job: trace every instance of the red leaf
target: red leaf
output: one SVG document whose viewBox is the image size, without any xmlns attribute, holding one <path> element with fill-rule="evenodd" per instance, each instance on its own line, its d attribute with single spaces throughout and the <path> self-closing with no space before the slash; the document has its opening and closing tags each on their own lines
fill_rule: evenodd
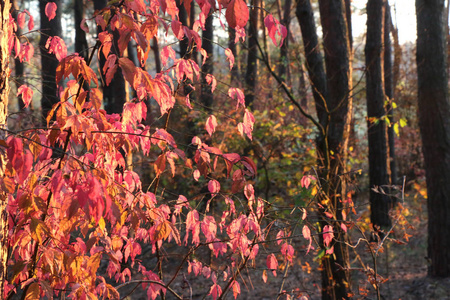
<svg viewBox="0 0 450 300">
<path fill-rule="evenodd" d="M 131 86 L 134 86 L 134 78 L 136 70 L 136 67 L 133 62 L 129 59 L 125 57 L 121 57 L 120 59 L 119 57 L 119 65 L 121 68 L 123 72 L 125 79 L 129 82 Z"/>
<path fill-rule="evenodd" d="M 176 57 L 176 53 L 175 52 L 172 48 L 171 46 L 166 46 L 162 49 L 161 54 L 161 60 L 164 66 L 168 65 L 167 64 L 168 58 L 172 58 L 175 62 Z"/>
<path fill-rule="evenodd" d="M 210 74 L 207 74 L 205 80 L 206 78 L 206 82 L 211 85 L 211 93 L 213 93 L 217 85 L 217 82 L 214 76 Z"/>
<path fill-rule="evenodd" d="M 276 46 L 280 46 L 282 46 L 283 42 L 287 35 L 287 30 L 285 26 L 280 24 L 278 20 L 274 18 L 270 13 L 264 20 L 265 25 L 268 30 L 269 38 L 270 36 L 273 42 Z M 277 39 L 276 36 L 280 36 L 280 45 L 278 45 Z"/>
<path fill-rule="evenodd" d="M 230 66 L 230 70 L 232 69 L 234 64 L 235 60 L 234 56 L 232 52 L 228 47 L 226 50 L 225 48 L 225 52 L 226 58 L 229 62 Z"/>
<path fill-rule="evenodd" d="M 220 190 L 220 183 L 216 180 L 210 180 L 208 183 L 208 189 L 211 194 L 213 194 L 213 196 L 219 192 Z"/>
<path fill-rule="evenodd" d="M 214 300 L 215 300 L 222 294 L 222 290 L 220 286 L 219 285 L 215 283 L 211 288 L 209 294 L 207 295 L 211 295 L 213 299 Z"/>
<path fill-rule="evenodd" d="M 305 239 L 309 240 L 309 243 L 306 254 L 310 251 L 312 242 L 310 229 L 309 228 L 307 225 L 304 225 L 302 231 L 302 233 Z"/>
<path fill-rule="evenodd" d="M 32 100 L 33 92 L 33 90 L 27 86 L 25 85 L 23 85 L 18 88 L 17 96 L 22 95 L 22 99 L 25 105 L 25 108 L 28 107 Z"/>
<path fill-rule="evenodd" d="M 237 26 L 241 27 L 245 27 L 249 18 L 249 10 L 246 4 L 243 0 L 230 0 L 232 1 L 228 4 L 225 16 L 228 23 L 230 27 L 234 28 Z"/>
<path fill-rule="evenodd" d="M 31 31 L 34 27 L 34 20 L 32 16 L 27 11 L 27 13 L 29 16 L 28 29 Z"/>
<path fill-rule="evenodd" d="M 17 23 L 18 25 L 21 29 L 24 28 L 25 24 L 25 17 L 26 13 L 24 12 L 22 12 L 18 14 L 17 19 Z"/>
<path fill-rule="evenodd" d="M 269 255 L 268 255 L 266 260 L 266 264 L 268 269 L 273 271 L 273 275 L 276 276 L 277 276 L 276 271 L 278 267 L 278 262 L 274 254 L 273 253 Z"/>
<path fill-rule="evenodd" d="M 245 96 L 242 90 L 238 88 L 232 88 L 234 87 L 228 89 L 228 96 L 233 99 L 235 99 L 237 100 L 236 109 L 238 109 L 240 103 L 244 108 L 245 106 Z"/>
<path fill-rule="evenodd" d="M 214 115 L 210 115 L 207 120 L 205 126 L 205 127 L 209 135 L 212 136 L 212 135 L 215 131 L 217 125 L 217 121 L 215 116 Z"/>
<path fill-rule="evenodd" d="M 323 238 L 325 246 L 328 247 L 330 243 L 333 239 L 334 238 L 333 227 L 329 225 L 325 225 L 323 229 Z"/>
<path fill-rule="evenodd" d="M 234 294 L 235 299 L 237 299 L 237 296 L 241 293 L 240 284 L 235 280 L 232 284 L 233 296 Z"/>
<path fill-rule="evenodd" d="M 67 56 L 67 48 L 64 41 L 59 37 L 57 36 L 53 36 L 55 37 L 50 37 L 48 38 L 46 43 L 45 48 L 48 49 L 50 54 L 54 53 L 59 62 L 60 61 Z"/>
<path fill-rule="evenodd" d="M 50 21 L 56 17 L 56 13 L 57 7 L 56 3 L 52 2 L 48 2 L 45 8 L 45 13 L 49 20 Z"/>
</svg>

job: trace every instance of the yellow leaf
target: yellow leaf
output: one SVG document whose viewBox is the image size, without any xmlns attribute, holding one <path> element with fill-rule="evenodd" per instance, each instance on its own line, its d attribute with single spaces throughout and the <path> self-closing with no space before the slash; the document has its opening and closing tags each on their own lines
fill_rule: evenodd
<svg viewBox="0 0 450 300">
<path fill-rule="evenodd" d="M 156 241 L 166 239 L 169 235 L 171 233 L 172 229 L 168 221 L 164 221 L 164 222 L 159 224 L 156 229 L 155 236 L 156 237 L 154 237 Z"/>
<path fill-rule="evenodd" d="M 38 283 L 34 282 L 29 287 L 27 291 L 27 293 L 25 297 L 25 300 L 31 300 L 40 299 L 40 288 Z"/>
</svg>

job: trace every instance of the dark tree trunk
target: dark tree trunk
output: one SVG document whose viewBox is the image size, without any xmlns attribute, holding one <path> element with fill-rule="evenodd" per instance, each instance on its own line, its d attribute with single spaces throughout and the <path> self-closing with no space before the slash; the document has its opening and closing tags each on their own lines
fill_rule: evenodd
<svg viewBox="0 0 450 300">
<path fill-rule="evenodd" d="M 229 38 L 228 43 L 228 47 L 231 51 L 235 59 L 235 62 L 231 70 L 231 77 L 230 81 L 232 85 L 239 82 L 240 80 L 240 70 L 239 66 L 240 62 L 240 58 L 237 52 L 237 47 L 235 41 L 236 34 L 235 33 L 235 29 L 228 27 L 228 32 Z"/>
<path fill-rule="evenodd" d="M 394 55 L 393 72 L 393 83 L 394 95 L 394 99 L 398 99 L 398 94 L 397 85 L 399 80 L 400 74 L 400 66 L 402 59 L 402 51 L 401 47 L 399 43 L 398 30 L 398 28 L 393 25 L 392 18 L 390 19 L 391 23 L 391 29 L 393 40 Z"/>
<path fill-rule="evenodd" d="M 296 15 L 300 25 L 305 52 L 306 64 L 312 91 L 320 124 L 325 127 L 327 122 L 326 103 L 328 96 L 326 81 L 326 76 L 323 64 L 323 59 L 318 42 L 318 38 L 316 30 L 316 26 L 310 0 L 297 0 Z"/>
<path fill-rule="evenodd" d="M 125 80 L 123 76 L 121 68 L 117 68 L 117 70 L 112 80 L 109 85 L 104 85 L 103 88 L 104 108 L 108 114 L 119 113 L 123 112 L 123 108 L 127 96 L 125 86 Z M 118 48 L 118 43 L 119 35 L 116 29 L 115 31 L 112 32 L 113 36 L 113 47 L 111 47 L 111 52 L 119 57 Z M 97 10 L 103 9 L 106 5 L 106 0 L 94 0 L 94 9 Z M 101 70 L 102 70 L 106 60 L 102 53 L 100 53 L 100 66 Z M 101 71 L 102 77 L 102 82 L 105 83 L 105 75 Z M 97 27 L 97 33 L 101 33 L 101 28 Z"/>
<path fill-rule="evenodd" d="M 9 89 L 10 91 L 9 80 L 9 68 L 10 54 L 7 47 L 9 38 L 12 33 L 12 28 L 10 28 L 9 18 L 10 14 L 11 4 L 9 0 L 0 0 L 0 28 L 3 34 L 0 37 L 0 128 L 6 128 L 7 124 L 8 105 Z M 7 272 L 8 248 L 8 220 L 7 209 L 8 199 L 6 191 L 0 190 L 0 294 L 3 299 Z M 5 176 L 6 166 L 6 153 L 2 150 L 0 153 L 0 177 Z M 0 139 L 6 140 L 5 131 L 0 130 Z"/>
<path fill-rule="evenodd" d="M 14 59 L 14 63 L 15 71 L 14 69 L 15 77 L 15 83 L 17 88 L 24 84 L 24 63 L 20 61 L 18 57 Z M 12 16 L 16 21 L 17 19 L 18 13 L 18 9 L 17 0 L 12 1 Z M 20 110 L 24 109 L 25 105 L 24 103 L 21 95 L 19 95 L 18 98 L 18 109 Z M 22 29 L 18 26 L 17 25 L 16 35 L 19 39 L 22 34 Z"/>
<path fill-rule="evenodd" d="M 287 32 L 287 36 L 284 41 L 280 49 L 280 61 L 278 71 L 280 77 L 284 79 L 285 82 L 289 81 L 290 72 L 289 65 L 289 57 L 288 52 L 289 48 L 290 26 L 290 17 L 292 2 L 292 0 L 285 0 L 283 12 L 282 24 L 286 26 Z"/>
<path fill-rule="evenodd" d="M 391 23 L 392 25 L 390 6 L 388 1 L 385 2 L 386 9 L 385 7 L 384 39 L 384 80 L 385 94 L 389 101 L 388 105 L 386 109 L 388 117 L 392 125 L 395 122 L 394 113 L 392 105 L 392 101 L 394 100 L 394 91 L 392 59 L 392 45 L 390 33 L 391 33 Z M 395 154 L 395 135 L 393 126 L 388 126 L 388 143 L 389 155 L 390 161 L 389 161 L 391 176 L 391 184 L 396 186 L 397 182 L 397 172 Z"/>
<path fill-rule="evenodd" d="M 260 0 L 252 0 L 251 2 L 253 8 L 250 9 L 250 17 L 248 27 L 248 47 L 247 68 L 245 76 L 245 81 L 246 85 L 245 90 L 245 105 L 252 108 L 255 96 L 256 80 L 258 62 L 257 61 L 257 54 L 258 50 L 257 45 L 258 41 L 259 17 L 259 12 Z"/>
<path fill-rule="evenodd" d="M 383 62 L 384 57 L 383 40 L 384 36 L 383 32 L 385 19 L 385 5 L 384 0 L 368 0 L 367 5 L 367 28 L 365 53 L 366 61 L 366 83 L 367 105 L 368 127 L 369 159 L 369 177 L 370 191 L 371 221 L 374 228 L 386 230 L 391 224 L 389 216 L 390 202 L 389 196 L 380 192 L 375 191 L 374 188 L 389 185 L 390 181 L 388 143 L 386 122 L 382 118 L 386 116 L 386 112 L 384 104 L 385 100 Z"/>
<path fill-rule="evenodd" d="M 417 50 L 416 54 L 418 79 L 418 112 L 426 174 L 428 213 L 428 243 L 429 275 L 439 277 L 450 277 L 450 236 L 449 232 L 450 224 L 450 112 L 450 105 L 448 91 L 448 82 L 446 48 L 446 37 L 444 33 L 444 0 L 416 0 L 417 32 Z"/>
<path fill-rule="evenodd" d="M 211 85 L 208 84 L 206 80 L 206 74 L 213 74 L 213 62 L 214 64 L 213 55 L 213 37 L 214 31 L 213 20 L 213 16 L 211 13 L 207 18 L 205 24 L 205 30 L 202 35 L 202 47 L 206 52 L 208 56 L 202 66 L 202 71 L 201 94 L 201 100 L 203 105 L 205 106 L 206 110 L 210 112 L 213 102 L 213 95 L 211 91 Z"/>
<path fill-rule="evenodd" d="M 88 54 L 88 45 L 86 37 L 86 33 L 81 28 L 81 23 L 84 18 L 84 5 L 83 0 L 74 0 L 75 30 L 75 52 L 79 53 L 87 62 Z"/>
<path fill-rule="evenodd" d="M 162 66 L 160 54 L 158 41 L 156 37 L 153 37 L 151 47 L 154 53 L 155 61 L 156 72 L 158 73 L 161 72 L 162 68 Z"/>
<path fill-rule="evenodd" d="M 341 195 L 345 196 L 345 181 L 340 179 L 345 177 L 340 176 L 345 168 L 345 164 L 352 109 L 352 101 L 350 95 L 351 88 L 350 65 L 351 52 L 344 0 L 319 0 L 319 5 L 323 35 L 323 40 L 325 52 L 325 61 L 327 77 L 328 94 L 327 105 L 329 113 L 329 120 L 326 137 L 328 149 L 323 149 L 335 153 L 330 157 L 326 185 L 327 193 L 331 200 L 330 207 L 335 213 L 338 220 L 342 220 L 342 211 L 343 207 Z M 324 269 L 322 273 L 322 299 L 348 299 L 350 290 L 349 255 L 347 246 L 343 243 L 347 238 L 345 232 L 335 224 L 334 228 L 338 242 L 334 246 L 334 255 L 326 256 L 323 260 Z M 322 226 L 328 221 L 323 217 Z M 340 265 L 342 269 L 335 266 Z"/>
<path fill-rule="evenodd" d="M 351 55 L 344 1 L 319 1 L 320 12 L 324 37 L 325 59 L 327 73 L 326 77 L 323 67 L 323 63 L 319 48 L 314 17 L 309 0 L 298 0 L 297 4 L 296 13 L 301 28 L 306 58 L 306 64 L 309 75 L 318 116 L 322 129 L 316 141 L 321 183 L 323 190 L 323 199 L 329 199 L 326 209 L 333 212 L 338 220 L 342 219 L 342 200 L 340 196 L 345 192 L 345 182 L 341 181 L 339 176 L 344 169 L 349 127 L 351 116 L 351 98 L 349 97 L 351 88 L 350 67 L 350 59 Z M 334 244 L 334 255 L 325 255 L 322 260 L 322 299 L 348 299 L 350 291 L 349 256 L 347 247 L 344 243 L 347 239 L 346 235 L 339 226 L 334 226 L 335 237 L 338 242 Z M 320 223 L 322 229 L 329 224 L 327 218 L 323 216 L 324 210 L 321 210 L 322 218 Z M 325 249 L 323 236 L 319 235 L 322 249 Z M 330 152 L 334 153 L 331 157 Z"/>
<path fill-rule="evenodd" d="M 60 36 L 62 35 L 61 19 L 62 9 L 62 4 L 61 0 L 39 0 L 41 29 L 41 34 L 39 46 L 41 55 L 42 77 L 42 93 L 41 104 L 43 121 L 44 123 L 47 116 L 53 105 L 59 102 L 59 98 L 57 94 L 57 84 L 55 80 L 56 73 L 56 69 L 59 63 L 54 54 L 49 54 L 47 49 L 45 47 L 47 41 L 49 37 Z M 50 21 L 45 14 L 45 7 L 48 2 L 54 2 L 57 6 L 56 17 Z"/>
<path fill-rule="evenodd" d="M 188 48 L 189 48 L 189 41 L 187 37 L 184 37 L 180 42 L 180 57 L 183 58 L 188 59 L 191 57 L 191 53 Z M 179 9 L 179 19 L 183 26 L 188 26 L 188 15 L 185 6 L 183 5 L 183 1 L 178 2 L 177 0 L 177 5 Z M 193 3 L 190 4 L 193 5 Z"/>
</svg>

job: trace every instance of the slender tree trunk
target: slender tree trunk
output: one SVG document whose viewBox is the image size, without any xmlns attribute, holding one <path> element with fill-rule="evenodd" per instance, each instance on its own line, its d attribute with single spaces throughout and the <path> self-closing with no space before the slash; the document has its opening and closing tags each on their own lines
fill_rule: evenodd
<svg viewBox="0 0 450 300">
<path fill-rule="evenodd" d="M 393 39 L 394 56 L 393 71 L 393 83 L 394 95 L 394 99 L 398 99 L 398 87 L 397 89 L 399 79 L 400 77 L 400 65 L 402 61 L 402 51 L 401 47 L 399 43 L 398 31 L 398 27 L 394 26 L 392 20 L 392 15 L 391 18 L 391 31 Z"/>
<path fill-rule="evenodd" d="M 385 94 L 389 101 L 386 111 L 391 124 L 395 123 L 394 113 L 392 105 L 392 101 L 394 101 L 393 67 L 392 66 L 392 43 L 390 34 L 391 32 L 391 23 L 392 25 L 390 7 L 388 0 L 385 3 L 386 8 L 385 9 L 384 37 L 384 80 Z M 396 186 L 397 182 L 397 172 L 395 154 L 395 135 L 393 126 L 388 126 L 388 144 L 390 163 L 389 161 L 391 176 L 391 184 Z"/>
<path fill-rule="evenodd" d="M 300 25 L 305 52 L 306 64 L 306 68 L 308 72 L 310 85 L 311 85 L 312 92 L 316 107 L 316 109 L 320 124 L 325 127 L 328 119 L 326 109 L 326 100 L 328 96 L 326 81 L 326 76 L 323 64 L 323 57 L 320 51 L 316 29 L 316 26 L 310 0 L 297 0 L 296 15 Z"/>
<path fill-rule="evenodd" d="M 251 2 L 253 8 L 250 9 L 250 16 L 248 34 L 248 47 L 247 68 L 245 78 L 246 87 L 245 90 L 245 100 L 246 106 L 251 107 L 253 106 L 255 95 L 256 82 L 257 68 L 258 64 L 256 55 L 258 51 L 257 46 L 258 33 L 259 25 L 259 12 L 260 0 L 252 0 Z"/>
<path fill-rule="evenodd" d="M 88 45 L 85 31 L 81 29 L 81 23 L 84 18 L 84 5 L 83 0 L 74 0 L 74 4 L 75 34 L 75 52 L 79 53 L 81 57 L 82 56 L 86 61 L 88 57 Z"/>
<path fill-rule="evenodd" d="M 206 110 L 210 111 L 213 103 L 213 95 L 211 91 L 211 85 L 208 84 L 206 80 L 206 74 L 213 74 L 213 62 L 214 64 L 213 55 L 213 39 L 214 31 L 213 20 L 213 16 L 211 13 L 207 18 L 205 22 L 205 29 L 202 35 L 202 47 L 206 52 L 208 56 L 202 66 L 202 70 L 201 95 L 202 104 L 205 106 Z"/>
<path fill-rule="evenodd" d="M 153 37 L 151 47 L 154 53 L 155 61 L 156 72 L 158 73 L 161 72 L 162 68 L 162 66 L 160 54 L 158 41 L 156 37 Z"/>
<path fill-rule="evenodd" d="M 341 176 L 345 168 L 345 164 L 352 109 L 350 68 L 351 64 L 351 52 L 344 1 L 338 0 L 333 1 L 325 0 L 319 0 L 319 5 L 323 35 L 328 91 L 328 99 L 327 104 L 329 115 L 329 121 L 326 135 L 329 152 L 335 153 L 330 157 L 326 191 L 331 200 L 331 208 L 335 213 L 338 220 L 342 220 L 342 200 L 345 196 L 345 176 Z M 335 236 L 339 242 L 335 244 L 334 256 L 326 256 L 323 261 L 324 267 L 322 274 L 322 299 L 349 299 L 350 285 L 349 260 L 348 248 L 343 242 L 347 239 L 344 231 L 338 226 L 334 226 Z M 337 263 L 342 269 L 335 268 Z M 323 225 L 327 221 L 324 216 Z"/>
<path fill-rule="evenodd" d="M 2 34 L 0 37 L 0 139 L 5 140 L 6 132 L 1 129 L 6 129 L 7 125 L 7 115 L 9 91 L 10 90 L 9 81 L 9 68 L 10 54 L 8 50 L 8 41 L 12 34 L 12 29 L 9 23 L 9 20 L 11 4 L 9 0 L 0 0 L 0 23 Z M 7 208 L 7 196 L 6 192 L 0 189 L 0 271 L 0 297 L 4 298 L 4 289 L 6 281 L 8 252 L 8 231 Z M 5 176 L 6 166 L 6 153 L 0 150 L 0 177 Z"/>
<path fill-rule="evenodd" d="M 368 0 L 367 5 L 367 28 L 365 53 L 366 61 L 366 83 L 367 105 L 368 127 L 369 157 L 369 177 L 370 191 L 371 221 L 375 229 L 381 229 L 386 230 L 391 224 L 389 216 L 390 202 L 389 196 L 383 193 L 375 191 L 374 188 L 382 186 L 387 186 L 390 182 L 388 142 L 386 122 L 382 118 L 386 116 L 385 106 L 384 77 L 384 52 L 383 46 L 385 15 L 385 0 Z"/>
<path fill-rule="evenodd" d="M 229 26 L 228 29 L 229 40 L 228 41 L 228 47 L 231 51 L 235 59 L 235 62 L 232 68 L 230 73 L 231 77 L 230 82 L 232 85 L 238 83 L 239 83 L 240 79 L 240 67 L 239 69 L 240 63 L 240 57 L 238 54 L 237 50 L 237 46 L 235 42 L 235 36 L 236 38 L 235 30 Z"/>
<path fill-rule="evenodd" d="M 347 30 L 347 19 L 345 15 L 345 6 L 343 1 L 319 1 L 320 12 L 324 38 L 325 58 L 327 72 L 325 77 L 322 58 L 319 48 L 314 17 L 309 0 L 298 0 L 297 4 L 296 13 L 301 28 L 306 57 L 306 62 L 315 101 L 317 112 L 322 129 L 316 141 L 320 171 L 319 175 L 323 192 L 322 198 L 327 201 L 327 206 L 321 212 L 321 216 L 327 209 L 333 212 L 338 220 L 342 220 L 342 191 L 345 191 L 345 182 L 340 179 L 344 167 L 348 137 L 349 123 L 351 119 L 351 104 L 350 51 L 349 34 Z M 350 292 L 350 282 L 348 249 L 344 243 L 347 239 L 344 231 L 338 226 L 333 226 L 335 237 L 338 242 L 334 244 L 334 255 L 325 255 L 322 259 L 322 299 L 348 299 Z M 326 217 L 322 216 L 321 228 L 329 224 Z M 321 234 L 320 239 L 322 249 L 326 248 Z M 330 152 L 334 153 L 330 157 Z"/>
<path fill-rule="evenodd" d="M 24 85 L 24 63 L 20 61 L 18 57 L 14 59 L 14 63 L 15 71 L 14 69 L 15 77 L 15 83 L 17 88 L 19 88 L 23 83 Z M 18 12 L 18 7 L 17 0 L 12 1 L 12 17 L 16 20 L 17 20 Z M 20 110 L 24 109 L 25 105 L 24 103 L 21 95 L 19 95 L 18 98 L 18 109 Z M 22 34 L 22 29 L 18 26 L 17 25 L 16 35 L 19 39 Z"/>
<path fill-rule="evenodd" d="M 418 112 L 426 174 L 428 213 L 428 243 L 429 275 L 439 277 L 450 277 L 450 236 L 449 231 L 450 223 L 450 108 L 448 89 L 447 59 L 446 52 L 446 37 L 444 33 L 444 0 L 416 0 L 417 32 L 417 50 L 416 55 L 418 79 Z"/>
<path fill-rule="evenodd" d="M 42 95 L 41 102 L 43 122 L 45 123 L 46 118 L 53 105 L 59 102 L 59 98 L 57 94 L 57 84 L 55 80 L 56 73 L 56 69 L 59 63 L 54 54 L 49 54 L 47 49 L 45 47 L 47 41 L 49 37 L 60 36 L 62 35 L 61 19 L 62 9 L 62 5 L 61 0 L 39 0 L 41 29 L 41 34 L 39 46 L 40 46 L 42 72 Z M 57 5 L 56 16 L 50 22 L 45 13 L 45 7 L 48 2 L 53 2 Z"/>
<path fill-rule="evenodd" d="M 104 108 L 108 114 L 118 113 L 122 113 L 126 97 L 125 80 L 123 76 L 121 68 L 118 68 L 114 75 L 112 80 L 109 85 L 103 85 Z M 112 32 L 113 36 L 113 47 L 111 47 L 111 52 L 119 57 L 118 48 L 118 43 L 119 35 L 116 29 L 115 31 Z M 106 5 L 106 0 L 94 0 L 94 9 L 98 10 L 103 9 Z M 100 69 L 102 70 L 106 60 L 102 53 L 100 53 Z M 100 72 L 102 77 L 102 82 L 106 84 L 105 79 L 105 74 L 102 72 Z M 101 28 L 97 27 L 97 33 L 101 33 Z"/>
<path fill-rule="evenodd" d="M 283 15 L 282 24 L 286 26 L 287 32 L 287 36 L 284 41 L 280 49 L 280 61 L 279 65 L 278 70 L 279 75 L 287 82 L 289 81 L 290 72 L 289 65 L 289 57 L 288 52 L 289 48 L 290 26 L 290 17 L 292 2 L 292 0 L 285 0 L 283 11 Z"/>
</svg>

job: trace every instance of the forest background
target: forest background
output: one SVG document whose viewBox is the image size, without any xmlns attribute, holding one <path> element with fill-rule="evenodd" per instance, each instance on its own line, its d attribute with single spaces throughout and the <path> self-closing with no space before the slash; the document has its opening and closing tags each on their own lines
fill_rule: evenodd
<svg viewBox="0 0 450 300">
<path fill-rule="evenodd" d="M 9 1 L 1 0 L 3 34 L 1 38 L 2 89 L 0 143 L 2 204 L 0 286 L 5 299 L 142 299 L 246 298 L 251 299 L 450 299 L 449 209 L 450 185 L 449 132 L 448 61 L 450 56 L 449 5 L 444 0 L 416 1 L 417 40 L 401 42 L 399 7 L 382 0 L 354 1 L 265 0 L 180 1 Z"/>
</svg>

